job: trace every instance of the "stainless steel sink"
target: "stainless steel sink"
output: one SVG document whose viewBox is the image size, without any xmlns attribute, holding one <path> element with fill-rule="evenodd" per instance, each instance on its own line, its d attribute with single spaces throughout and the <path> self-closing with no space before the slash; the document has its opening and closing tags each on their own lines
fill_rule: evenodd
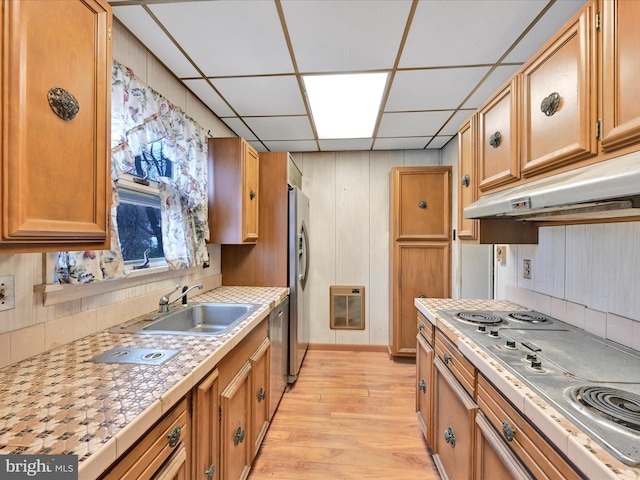
<svg viewBox="0 0 640 480">
<path fill-rule="evenodd" d="M 200 302 L 182 306 L 175 307 L 168 312 L 139 320 L 113 329 L 110 331 L 121 333 L 157 334 L 209 335 L 221 335 L 231 330 L 252 314 L 261 305 L 257 304 Z"/>
</svg>

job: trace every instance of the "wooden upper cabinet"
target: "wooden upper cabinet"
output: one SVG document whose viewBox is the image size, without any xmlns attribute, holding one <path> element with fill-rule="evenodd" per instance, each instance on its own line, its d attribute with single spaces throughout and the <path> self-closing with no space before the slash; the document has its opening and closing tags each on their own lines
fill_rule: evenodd
<svg viewBox="0 0 640 480">
<path fill-rule="evenodd" d="M 517 120 L 518 110 L 518 77 L 516 76 L 478 111 L 478 187 L 483 193 L 492 189 L 515 181 L 520 178 L 520 161 L 518 125 Z"/>
<path fill-rule="evenodd" d="M 464 208 L 477 200 L 477 172 L 475 132 L 477 120 L 477 116 L 475 113 L 461 128 L 458 134 L 459 146 L 458 168 L 459 176 L 457 187 L 458 191 L 458 237 L 462 239 L 477 239 L 478 220 L 468 219 L 464 218 Z"/>
<path fill-rule="evenodd" d="M 219 244 L 252 244 L 258 241 L 259 213 L 259 157 L 257 152 L 250 144 L 240 137 L 209 139 L 209 209 L 210 243 Z"/>
<path fill-rule="evenodd" d="M 640 17 L 640 2 L 631 1 L 610 0 L 603 2 L 602 19 L 603 45 L 603 99 L 601 148 L 605 153 L 640 141 L 640 90 L 637 85 L 640 74 L 640 52 L 637 47 L 640 43 L 640 29 L 637 22 Z"/>
<path fill-rule="evenodd" d="M 1 6 L 0 45 L 3 61 L 1 86 L 2 104 L 0 136 L 1 151 L 0 216 L 0 251 L 13 253 L 32 251 L 96 249 L 109 247 L 111 194 L 109 170 L 110 165 L 111 23 L 111 7 L 103 0 L 72 0 L 56 1 L 54 6 L 47 0 L 4 0 Z"/>
<path fill-rule="evenodd" d="M 449 167 L 393 167 L 392 172 L 392 195 L 391 204 L 393 237 L 396 241 L 413 240 L 448 240 L 450 231 L 450 205 L 451 171 Z"/>
<path fill-rule="evenodd" d="M 522 166 L 521 171 L 524 176 L 531 176 L 593 156 L 597 153 L 598 146 L 596 136 L 597 104 L 597 63 L 595 41 L 595 23 L 596 7 L 595 1 L 588 4 L 526 64 L 521 75 L 523 92 L 522 111 Z"/>
</svg>

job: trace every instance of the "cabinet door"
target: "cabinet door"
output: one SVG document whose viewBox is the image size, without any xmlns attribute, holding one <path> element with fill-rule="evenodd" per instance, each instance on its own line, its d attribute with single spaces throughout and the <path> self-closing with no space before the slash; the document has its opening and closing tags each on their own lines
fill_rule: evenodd
<svg viewBox="0 0 640 480">
<path fill-rule="evenodd" d="M 450 234 L 451 200 L 450 188 L 451 178 L 451 167 L 397 167 L 392 169 L 391 178 L 391 204 L 393 236 L 396 241 L 415 240 L 441 240 L 448 239 Z"/>
<path fill-rule="evenodd" d="M 597 113 L 597 94 L 594 19 L 594 3 L 589 3 L 565 27 L 553 40 L 534 57 L 523 70 L 522 169 L 523 176 L 530 176 L 592 156 L 597 153 L 596 125 Z"/>
<path fill-rule="evenodd" d="M 270 405 L 270 340 L 267 338 L 250 358 L 252 370 L 251 380 L 252 394 L 252 436 L 253 441 L 251 458 L 253 459 L 257 453 L 260 447 L 269 425 Z"/>
<path fill-rule="evenodd" d="M 440 359 L 436 358 L 434 362 L 434 439 L 433 448 L 435 453 L 434 458 L 439 469 L 443 469 L 446 473 L 447 477 L 455 480 L 471 479 L 473 474 L 474 434 L 474 427 L 475 417 L 478 407 L 459 384 Z"/>
<path fill-rule="evenodd" d="M 219 478 L 217 470 L 219 465 L 218 459 L 220 422 L 219 415 L 220 398 L 219 393 L 219 371 L 215 369 L 194 389 L 193 400 L 193 415 L 196 420 L 193 425 L 193 472 L 192 476 L 194 480 L 213 480 Z"/>
<path fill-rule="evenodd" d="M 478 117 L 479 121 L 478 130 L 478 163 L 479 189 L 484 192 L 490 191 L 496 187 L 510 183 L 520 178 L 520 159 L 518 127 L 517 121 L 518 89 L 518 77 L 514 77 L 508 85 L 501 90 L 479 110 Z"/>
<path fill-rule="evenodd" d="M 249 144 L 245 142 L 244 145 L 242 173 L 243 181 L 242 214 L 243 218 L 242 227 L 242 241 L 250 243 L 257 241 L 259 228 L 259 159 L 257 151 Z"/>
<path fill-rule="evenodd" d="M 446 298 L 450 297 L 450 242 L 396 242 L 392 252 L 394 267 L 392 276 L 393 288 L 392 301 L 391 344 L 391 355 L 415 356 L 417 330 L 414 299 L 421 296 L 425 297 Z"/>
<path fill-rule="evenodd" d="M 480 411 L 476 417 L 476 447 L 474 480 L 532 480 L 533 478 L 522 465 L 512 452 L 508 448 L 489 423 Z"/>
<path fill-rule="evenodd" d="M 251 414 L 250 410 L 251 404 L 251 365 L 247 361 L 238 373 L 221 394 L 222 419 L 221 426 L 221 439 L 220 478 L 226 480 L 246 479 L 249 473 L 251 462 L 252 437 L 251 430 Z"/>
<path fill-rule="evenodd" d="M 640 41 L 640 30 L 637 25 L 640 17 L 640 2 L 630 1 L 610 0 L 603 3 L 603 72 L 602 151 L 608 152 L 640 141 L 640 89 L 638 89 L 638 78 L 640 78 L 640 52 L 638 48 Z"/>
<path fill-rule="evenodd" d="M 477 190 L 478 186 L 477 177 L 477 167 L 475 143 L 477 116 L 473 115 L 461 128 L 458 134 L 459 145 L 458 168 L 459 175 L 458 190 L 458 237 L 461 239 L 468 239 L 473 240 L 477 238 L 478 220 L 464 218 L 464 208 L 477 200 Z"/>
<path fill-rule="evenodd" d="M 188 468 L 186 450 L 183 444 L 168 460 L 166 464 L 152 477 L 152 480 L 186 480 L 190 478 L 188 474 Z"/>
<path fill-rule="evenodd" d="M 54 6 L 47 0 L 3 1 L 2 12 L 3 32 L 0 40 L 4 67 L 0 92 L 3 98 L 0 140 L 3 146 L 1 156 L 2 182 L 0 186 L 1 226 L 0 251 L 37 251 L 108 247 L 111 194 L 109 171 L 110 155 L 111 10 L 105 0 L 74 0 L 56 1 Z M 78 107 L 74 115 L 61 113 L 73 110 L 73 106 Z"/>
<path fill-rule="evenodd" d="M 433 442 L 432 408 L 433 386 L 433 369 L 434 351 L 421 334 L 417 334 L 416 370 L 417 374 L 416 407 L 417 414 L 425 439 L 430 446 Z"/>
</svg>

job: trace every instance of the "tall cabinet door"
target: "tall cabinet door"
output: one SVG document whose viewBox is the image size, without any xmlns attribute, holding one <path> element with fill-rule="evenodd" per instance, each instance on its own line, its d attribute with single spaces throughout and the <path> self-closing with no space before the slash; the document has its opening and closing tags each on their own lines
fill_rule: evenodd
<svg viewBox="0 0 640 480">
<path fill-rule="evenodd" d="M 391 169 L 390 227 L 390 285 L 391 291 L 390 314 L 390 336 L 389 353 L 393 356 L 416 356 L 416 329 L 414 299 L 418 297 L 436 297 L 445 298 L 450 296 L 450 249 L 451 213 L 451 167 L 395 167 Z"/>
<path fill-rule="evenodd" d="M 637 86 L 640 75 L 640 53 L 638 49 L 640 42 L 640 30 L 637 25 L 640 17 L 640 2 L 630 1 L 610 0 L 603 3 L 603 85 L 602 134 L 601 147 L 605 153 L 640 141 L 640 91 Z"/>
</svg>

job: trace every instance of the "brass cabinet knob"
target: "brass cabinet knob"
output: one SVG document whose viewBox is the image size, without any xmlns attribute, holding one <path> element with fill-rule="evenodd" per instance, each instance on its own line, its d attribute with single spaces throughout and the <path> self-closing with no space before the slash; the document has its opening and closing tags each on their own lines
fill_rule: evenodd
<svg viewBox="0 0 640 480">
<path fill-rule="evenodd" d="M 558 92 L 553 92 L 542 100 L 540 108 L 543 113 L 547 116 L 553 116 L 556 112 L 558 110 L 561 98 Z"/>
</svg>

